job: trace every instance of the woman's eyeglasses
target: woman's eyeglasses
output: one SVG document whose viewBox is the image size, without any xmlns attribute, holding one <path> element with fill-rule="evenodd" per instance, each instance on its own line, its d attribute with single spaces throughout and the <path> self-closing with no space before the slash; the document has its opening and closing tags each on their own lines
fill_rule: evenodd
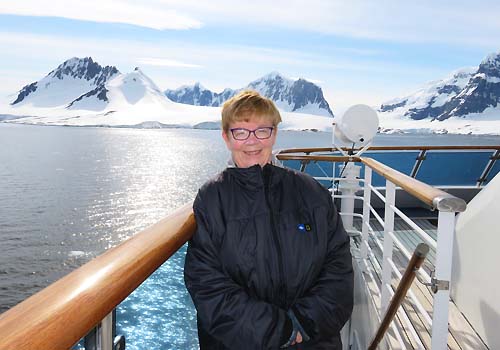
<svg viewBox="0 0 500 350">
<path fill-rule="evenodd" d="M 242 141 L 243 140 L 247 140 L 252 132 L 257 139 L 267 139 L 271 137 L 274 127 L 262 127 L 254 130 L 250 130 L 243 128 L 236 128 L 230 129 L 231 132 L 234 139 Z"/>
</svg>

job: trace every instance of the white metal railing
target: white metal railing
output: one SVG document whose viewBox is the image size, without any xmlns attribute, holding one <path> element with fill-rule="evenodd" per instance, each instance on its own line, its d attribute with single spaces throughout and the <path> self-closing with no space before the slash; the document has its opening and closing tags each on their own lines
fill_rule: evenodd
<svg viewBox="0 0 500 350">
<path fill-rule="evenodd" d="M 385 195 L 372 185 L 372 169 L 365 164 L 364 180 L 358 177 L 333 177 L 322 176 L 315 179 L 343 182 L 347 184 L 347 194 L 332 193 L 333 199 L 340 199 L 342 204 L 340 214 L 345 222 L 346 231 L 358 240 L 360 267 L 362 271 L 371 275 L 374 281 L 374 275 L 379 275 L 381 280 L 379 288 L 377 284 L 375 292 L 381 296 L 375 304 L 377 309 L 379 319 L 385 312 L 395 289 L 393 283 L 400 280 L 402 276 L 396 263 L 392 258 L 396 247 L 408 260 L 412 256 L 407 248 L 394 233 L 394 225 L 396 216 L 409 226 L 422 241 L 430 245 L 436 251 L 436 260 L 433 267 L 434 275 L 430 276 L 423 268 L 418 271 L 419 280 L 429 286 L 433 285 L 434 293 L 431 313 L 425 308 L 411 289 L 408 293 L 409 301 L 418 312 L 425 325 L 425 329 L 431 330 L 431 342 L 430 347 L 434 350 L 447 349 L 448 325 L 449 282 L 451 278 L 452 254 L 456 211 L 450 211 L 446 208 L 438 209 L 437 241 L 399 209 L 396 204 L 396 184 L 386 177 Z M 405 348 L 403 338 L 412 337 L 411 343 L 419 349 L 426 349 L 405 308 L 400 306 L 398 313 L 401 324 L 394 320 L 391 326 L 393 338 L 400 343 L 401 348 Z M 383 219 L 372 205 L 372 192 L 384 204 L 384 214 Z M 383 228 L 383 239 L 378 238 L 369 222 L 373 217 Z M 354 201 L 362 201 L 362 214 L 354 212 Z M 356 229 L 352 223 L 353 219 L 361 223 L 361 230 Z M 374 250 L 375 248 L 382 256 L 380 264 Z M 351 333 L 351 338 L 354 342 L 355 333 Z M 362 196 L 356 194 L 361 190 L 363 191 Z M 369 242 L 373 242 L 373 250 Z M 406 334 L 402 334 L 403 326 Z"/>
</svg>

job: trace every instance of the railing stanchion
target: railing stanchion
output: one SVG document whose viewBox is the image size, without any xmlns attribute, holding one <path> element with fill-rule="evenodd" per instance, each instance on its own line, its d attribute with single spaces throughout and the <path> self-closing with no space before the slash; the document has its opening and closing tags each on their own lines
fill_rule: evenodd
<svg viewBox="0 0 500 350">
<path fill-rule="evenodd" d="M 101 350 L 113 350 L 113 312 L 111 312 L 101 321 L 100 334 L 100 338 Z"/>
<path fill-rule="evenodd" d="M 433 350 L 447 349 L 448 327 L 449 297 L 450 293 L 449 288 L 449 284 L 451 277 L 452 262 L 453 244 L 455 228 L 455 212 L 446 212 L 440 211 L 438 217 L 437 244 L 435 270 L 435 292 L 433 305 L 432 340 L 431 346 Z"/>
<path fill-rule="evenodd" d="M 350 196 L 342 198 L 340 211 L 344 213 L 348 215 L 343 216 L 342 221 L 345 229 L 350 235 L 353 230 L 353 224 L 354 202 L 354 198 L 352 198 L 359 189 L 359 180 L 360 166 L 356 165 L 352 162 L 348 162 L 344 167 L 342 171 L 344 172 L 345 181 L 342 181 L 339 186 L 340 192 L 345 196 Z"/>
<path fill-rule="evenodd" d="M 391 295 L 389 290 L 392 278 L 392 271 L 390 263 L 392 261 L 393 245 L 393 241 L 392 237 L 389 233 L 394 231 L 394 210 L 390 207 L 395 205 L 395 184 L 388 180 L 386 182 L 386 196 L 384 226 L 383 258 L 382 267 L 382 273 L 381 290 L 382 294 L 381 299 L 381 313 L 385 313 L 389 303 Z"/>
<path fill-rule="evenodd" d="M 368 232 L 369 230 L 368 223 L 369 225 L 370 215 L 371 191 L 370 184 L 371 186 L 372 171 L 370 167 L 366 166 L 364 167 L 365 174 L 364 188 L 363 211 L 362 234 L 361 248 L 360 252 L 361 258 L 363 262 L 363 268 L 366 268 L 367 261 L 368 255 L 368 251 L 367 247 L 369 236 Z"/>
</svg>

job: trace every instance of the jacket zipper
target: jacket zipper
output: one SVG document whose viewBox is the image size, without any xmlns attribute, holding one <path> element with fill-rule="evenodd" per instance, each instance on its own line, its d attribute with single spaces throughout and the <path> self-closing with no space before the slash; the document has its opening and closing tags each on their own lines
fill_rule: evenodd
<svg viewBox="0 0 500 350">
<path fill-rule="evenodd" d="M 271 229 L 274 242 L 278 254 L 279 284 L 278 297 L 281 305 L 286 308 L 286 301 L 284 297 L 284 270 L 282 252 L 276 224 L 275 215 L 272 204 L 270 198 L 271 182 L 271 178 L 272 172 L 268 171 L 268 175 L 263 171 L 264 186 L 265 190 L 265 195 L 266 203 L 269 209 L 270 213 L 270 217 Z"/>
</svg>

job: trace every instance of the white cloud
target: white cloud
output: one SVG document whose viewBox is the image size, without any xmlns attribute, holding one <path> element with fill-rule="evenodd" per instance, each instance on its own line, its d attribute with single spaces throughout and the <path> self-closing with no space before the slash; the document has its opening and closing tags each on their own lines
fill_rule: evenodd
<svg viewBox="0 0 500 350">
<path fill-rule="evenodd" d="M 152 28 L 160 30 L 169 29 L 184 29 L 197 28 L 201 27 L 202 23 L 191 16 L 185 15 L 173 8 L 164 6 L 160 6 L 150 1 L 110 0 L 25 0 L 21 1 L 2 1 L 0 4 L 0 14 L 4 14 L 30 16 L 40 16 L 57 17 L 98 22 L 122 23 Z"/>
<path fill-rule="evenodd" d="M 199 28 L 203 26 L 225 25 L 230 27 L 283 28 L 295 30 L 337 35 L 341 37 L 377 39 L 401 42 L 438 43 L 486 47 L 497 47 L 500 34 L 500 22 L 497 17 L 500 12 L 500 2 L 493 0 L 479 0 L 474 2 L 462 0 L 424 0 L 418 1 L 382 0 L 378 1 L 360 0 L 277 0 L 270 2 L 266 0 L 241 1 L 225 0 L 200 1 L 196 0 L 146 0 L 142 1 L 124 0 L 25 0 L 21 1 L 4 1 L 0 3 L 0 14 L 10 14 L 30 16 L 52 16 L 91 21 L 124 23 L 157 29 L 186 29 Z"/>
<path fill-rule="evenodd" d="M 479 0 L 474 2 L 463 0 L 444 0 L 440 1 L 430 0 L 413 1 L 387 0 L 374 1 L 366 0 L 277 0 L 270 2 L 266 0 L 241 1 L 236 4 L 234 0 L 214 0 L 210 1 L 188 0 L 158 0 L 163 6 L 170 6 L 191 14 L 208 25 L 219 24 L 255 26 L 266 28 L 284 28 L 336 35 L 343 37 L 352 37 L 406 42 L 462 44 L 476 46 L 497 47 L 500 34 L 500 22 L 497 17 L 500 12 L 500 2 L 493 0 Z"/>
<path fill-rule="evenodd" d="M 162 58 L 140 58 L 139 57 L 138 62 L 145 65 L 158 66 L 173 67 L 194 68 L 202 68 L 202 66 L 201 65 L 186 63 L 175 60 L 168 59 Z"/>
</svg>

